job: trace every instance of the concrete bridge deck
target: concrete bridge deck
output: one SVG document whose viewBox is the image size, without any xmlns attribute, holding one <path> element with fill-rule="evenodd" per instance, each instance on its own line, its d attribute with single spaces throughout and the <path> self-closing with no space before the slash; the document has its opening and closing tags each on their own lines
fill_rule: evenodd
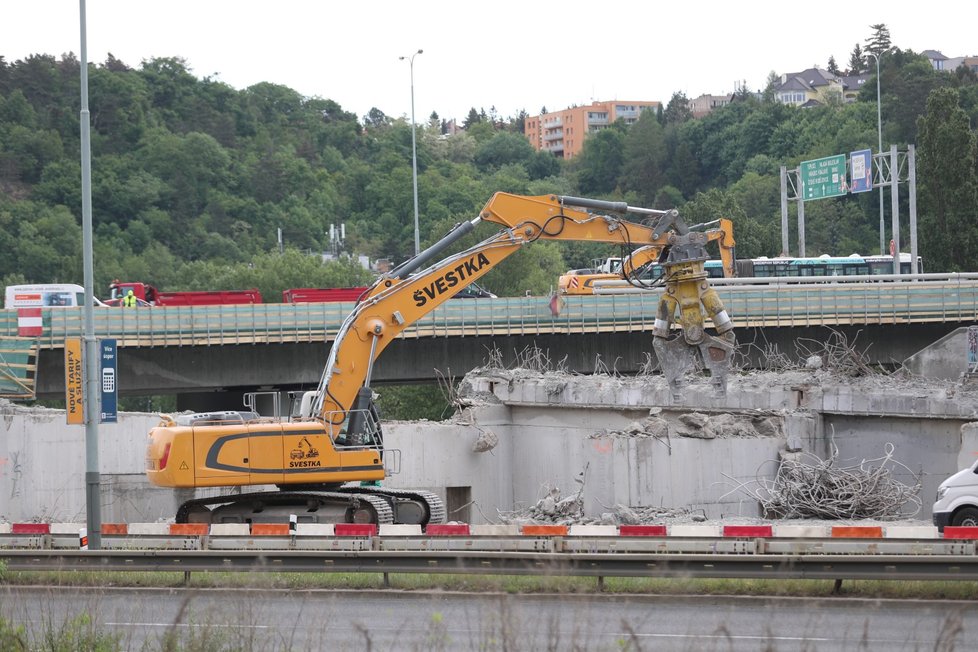
<svg viewBox="0 0 978 652">
<path fill-rule="evenodd" d="M 334 337 L 353 303 L 274 304 L 95 310 L 95 337 L 116 339 L 119 347 L 119 388 L 124 395 L 178 393 L 262 387 L 295 388 L 317 383 Z M 374 378 L 379 382 L 434 380 L 438 373 L 459 375 L 482 364 L 494 349 L 500 351 L 506 363 L 530 346 L 546 350 L 555 361 L 567 356 L 569 371 L 592 372 L 597 361 L 626 374 L 653 360 L 650 339 L 661 289 L 630 293 L 563 297 L 556 311 L 549 297 L 452 300 L 406 330 L 378 362 Z M 756 356 L 773 343 L 790 355 L 797 338 L 823 339 L 834 330 L 870 349 L 870 362 L 897 363 L 956 328 L 974 323 L 978 314 L 978 274 L 930 275 L 896 281 L 880 277 L 784 279 L 763 283 L 751 278 L 714 283 L 737 329 L 740 344 L 755 343 L 743 353 Z M 63 396 L 63 350 L 65 338 L 82 336 L 84 311 L 75 307 L 42 309 L 43 334 L 38 338 L 36 392 L 39 397 Z M 17 310 L 1 310 L 0 339 L 17 340 Z"/>
</svg>

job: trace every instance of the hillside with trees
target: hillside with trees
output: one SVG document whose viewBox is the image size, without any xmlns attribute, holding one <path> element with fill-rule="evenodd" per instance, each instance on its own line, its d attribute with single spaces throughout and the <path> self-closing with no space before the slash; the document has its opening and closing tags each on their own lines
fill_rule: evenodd
<svg viewBox="0 0 978 652">
<path fill-rule="evenodd" d="M 370 274 L 353 263 L 322 263 L 331 225 L 346 224 L 347 250 L 398 263 L 413 253 L 413 208 L 410 124 L 376 109 L 357 117 L 331 99 L 304 97 L 284 86 L 264 82 L 239 91 L 211 77 L 196 78 L 188 62 L 177 57 L 151 59 L 135 68 L 112 57 L 89 68 L 96 294 L 103 293 L 111 279 L 141 280 L 171 290 L 257 288 L 274 299 L 287 287 L 363 284 Z M 433 243 L 459 221 L 472 219 L 495 190 L 532 195 L 554 193 L 624 200 L 633 205 L 680 209 L 689 223 L 727 217 L 733 220 L 741 258 L 780 253 L 779 166 L 876 146 L 876 80 L 864 85 L 857 101 L 801 109 L 776 103 L 770 87 L 759 93 L 739 92 L 732 103 L 696 120 L 679 92 L 660 113 L 646 112 L 634 125 L 616 124 L 589 137 L 581 155 L 568 163 L 533 149 L 521 134 L 526 111 L 507 119 L 473 108 L 465 119 L 465 132 L 447 135 L 437 113 L 417 129 L 421 246 Z M 0 277 L 4 285 L 27 282 L 80 282 L 82 276 L 79 129 L 79 61 L 72 55 L 37 55 L 11 62 L 0 57 L 0 248 Z M 978 257 L 978 162 L 978 80 L 972 71 L 938 72 L 920 55 L 890 45 L 871 39 L 880 56 L 884 147 L 917 145 L 920 249 L 929 271 L 973 271 Z M 875 253 L 879 241 L 876 193 L 806 203 L 808 254 Z M 501 296 L 549 292 L 561 272 L 609 252 L 599 246 L 542 244 L 527 248 L 486 276 L 484 284 Z M 470 244 L 494 231 L 488 224 L 462 244 Z M 866 58 L 854 52 L 852 63 L 866 66 Z"/>
</svg>

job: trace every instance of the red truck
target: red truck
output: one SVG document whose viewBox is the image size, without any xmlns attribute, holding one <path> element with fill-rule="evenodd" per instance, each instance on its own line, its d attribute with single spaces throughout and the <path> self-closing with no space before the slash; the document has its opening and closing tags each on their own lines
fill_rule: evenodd
<svg viewBox="0 0 978 652">
<path fill-rule="evenodd" d="M 219 305 L 256 304 L 262 303 L 262 298 L 258 289 L 221 291 L 187 291 L 163 292 L 150 285 L 138 282 L 121 282 L 117 280 L 110 283 L 110 298 L 104 303 L 115 306 L 121 305 L 122 299 L 131 289 L 136 298 L 141 301 L 140 305 L 173 306 Z"/>
<path fill-rule="evenodd" d="M 357 302 L 369 287 L 345 287 L 343 288 L 296 288 L 283 290 L 283 303 L 316 303 L 339 302 Z M 496 298 L 496 295 L 490 292 L 473 282 L 456 293 L 455 298 Z"/>
<path fill-rule="evenodd" d="M 346 287 L 342 288 L 291 288 L 283 291 L 283 303 L 315 303 L 338 302 L 356 302 L 368 288 L 364 287 Z"/>
</svg>

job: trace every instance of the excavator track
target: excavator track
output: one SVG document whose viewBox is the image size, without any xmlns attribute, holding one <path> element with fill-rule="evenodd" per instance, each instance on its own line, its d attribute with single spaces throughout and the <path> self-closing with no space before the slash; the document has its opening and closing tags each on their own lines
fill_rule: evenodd
<svg viewBox="0 0 978 652">
<path fill-rule="evenodd" d="M 393 505 L 400 501 L 424 504 L 427 514 L 420 519 L 420 525 L 424 526 L 430 523 L 445 523 L 446 509 L 444 503 L 438 495 L 432 492 L 414 489 L 397 489 L 385 487 L 372 486 L 346 485 L 339 488 L 339 491 L 355 493 L 368 493 L 373 495 L 386 497 Z M 395 513 L 395 522 L 403 522 L 398 519 Z"/>
<path fill-rule="evenodd" d="M 310 491 L 292 492 L 278 491 L 258 492 L 236 495 L 228 495 L 194 499 L 183 503 L 177 511 L 176 523 L 194 522 L 189 520 L 197 508 L 208 508 L 212 505 L 219 505 L 223 507 L 244 508 L 249 507 L 257 514 L 264 512 L 266 507 L 272 507 L 281 513 L 285 509 L 291 509 L 300 516 L 299 522 L 305 522 L 301 515 L 309 512 L 312 505 L 318 508 L 327 507 L 343 511 L 344 517 L 317 522 L 351 522 L 346 515 L 365 509 L 370 515 L 370 522 L 378 524 L 389 524 L 394 522 L 394 511 L 389 501 L 371 492 L 339 490 L 341 491 Z M 239 522 L 245 522 L 252 519 L 241 517 Z"/>
</svg>

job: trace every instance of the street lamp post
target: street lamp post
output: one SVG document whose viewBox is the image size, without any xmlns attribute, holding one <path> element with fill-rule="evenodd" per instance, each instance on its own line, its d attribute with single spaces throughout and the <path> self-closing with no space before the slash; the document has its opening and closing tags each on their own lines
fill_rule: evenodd
<svg viewBox="0 0 978 652">
<path fill-rule="evenodd" d="M 413 61 L 416 56 L 424 52 L 421 48 L 409 56 L 400 56 L 399 60 L 408 60 L 410 69 L 411 91 L 412 155 L 413 179 L 414 226 L 414 250 L 416 257 L 420 252 L 419 216 L 418 197 L 417 166 L 416 139 L 416 131 L 414 103 Z"/>
<path fill-rule="evenodd" d="M 882 157 L 881 105 L 880 82 L 880 65 L 879 56 L 872 52 L 867 51 L 866 54 L 874 57 L 876 64 L 877 100 L 878 136 L 878 155 Z M 880 183 L 879 190 L 880 244 L 880 254 L 883 255 L 887 253 L 885 247 L 884 201 L 882 184 L 883 180 L 882 167 L 878 165 L 880 172 L 879 179 Z"/>
</svg>

